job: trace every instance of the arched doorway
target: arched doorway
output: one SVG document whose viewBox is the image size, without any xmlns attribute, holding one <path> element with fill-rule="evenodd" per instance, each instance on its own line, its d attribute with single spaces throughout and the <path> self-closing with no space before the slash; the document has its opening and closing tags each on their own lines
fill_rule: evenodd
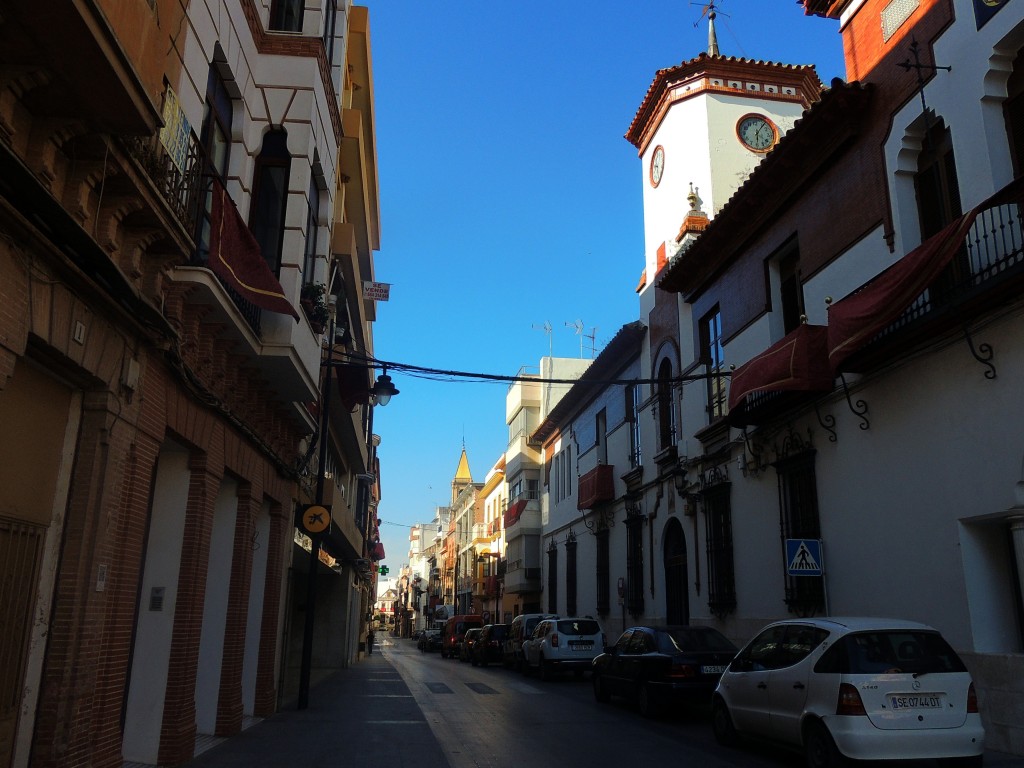
<svg viewBox="0 0 1024 768">
<path fill-rule="evenodd" d="M 665 573 L 666 623 L 684 625 L 689 623 L 689 599 L 687 581 L 687 562 L 685 534 L 678 520 L 672 518 L 666 527 L 663 551 Z"/>
</svg>

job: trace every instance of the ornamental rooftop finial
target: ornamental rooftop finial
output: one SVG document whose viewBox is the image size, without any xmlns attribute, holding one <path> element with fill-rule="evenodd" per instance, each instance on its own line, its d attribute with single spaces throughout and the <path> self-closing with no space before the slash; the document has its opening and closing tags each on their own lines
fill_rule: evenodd
<svg viewBox="0 0 1024 768">
<path fill-rule="evenodd" d="M 709 18 L 708 51 L 708 56 L 719 56 L 720 54 L 715 26 L 716 13 L 714 9 L 714 2 L 709 4 L 708 20 Z"/>
</svg>

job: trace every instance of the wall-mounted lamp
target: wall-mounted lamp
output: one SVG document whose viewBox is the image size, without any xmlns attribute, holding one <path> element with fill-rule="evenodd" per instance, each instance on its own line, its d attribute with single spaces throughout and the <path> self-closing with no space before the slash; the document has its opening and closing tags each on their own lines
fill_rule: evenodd
<svg viewBox="0 0 1024 768">
<path fill-rule="evenodd" d="M 685 496 L 688 487 L 687 472 L 681 461 L 673 477 L 674 486 L 676 490 L 681 496 Z"/>
</svg>

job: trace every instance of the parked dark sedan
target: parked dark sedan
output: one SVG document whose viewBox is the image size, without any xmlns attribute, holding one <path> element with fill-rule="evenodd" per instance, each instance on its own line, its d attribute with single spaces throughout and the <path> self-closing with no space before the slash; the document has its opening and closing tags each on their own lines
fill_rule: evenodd
<svg viewBox="0 0 1024 768">
<path fill-rule="evenodd" d="M 489 624 L 484 626 L 474 646 L 471 660 L 473 665 L 486 666 L 490 663 L 501 663 L 503 659 L 503 649 L 509 626 L 505 624 Z"/>
<path fill-rule="evenodd" d="M 738 651 L 737 647 L 718 631 L 710 627 L 688 626 L 673 626 L 659 627 L 640 626 L 627 629 L 613 646 L 594 659 L 592 667 L 592 680 L 595 697 L 599 701 L 607 701 L 614 695 L 629 697 L 635 701 L 642 715 L 653 718 L 670 705 L 682 701 L 708 703 L 721 675 Z"/>
<path fill-rule="evenodd" d="M 474 647 L 482 631 L 482 627 L 474 627 L 466 630 L 465 634 L 462 639 L 458 644 L 458 649 L 457 656 L 460 661 L 471 661 Z"/>
</svg>

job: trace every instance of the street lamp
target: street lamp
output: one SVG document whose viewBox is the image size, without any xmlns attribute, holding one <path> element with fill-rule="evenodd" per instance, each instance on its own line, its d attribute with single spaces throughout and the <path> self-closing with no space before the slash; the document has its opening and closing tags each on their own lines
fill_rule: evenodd
<svg viewBox="0 0 1024 768">
<path fill-rule="evenodd" d="M 386 367 L 382 367 L 382 373 L 375 383 L 371 391 L 375 405 L 386 406 L 393 396 L 399 394 L 399 390 L 393 385 L 391 378 L 386 372 Z"/>
<path fill-rule="evenodd" d="M 328 450 L 332 377 L 334 362 L 333 356 L 335 344 L 340 340 L 336 336 L 337 297 L 332 294 L 329 298 L 330 318 L 326 358 L 321 365 L 324 369 L 323 382 L 320 393 L 320 413 L 318 466 L 315 493 L 315 504 L 323 506 Z M 312 659 L 316 590 L 316 573 L 320 550 L 320 535 L 312 535 L 307 582 L 307 595 L 297 708 L 304 711 L 308 706 Z M 369 405 L 385 406 L 398 391 L 384 371 L 370 392 L 373 396 Z M 338 336 L 344 338 L 344 330 Z M 372 474 L 365 478 L 373 478 Z"/>
</svg>

